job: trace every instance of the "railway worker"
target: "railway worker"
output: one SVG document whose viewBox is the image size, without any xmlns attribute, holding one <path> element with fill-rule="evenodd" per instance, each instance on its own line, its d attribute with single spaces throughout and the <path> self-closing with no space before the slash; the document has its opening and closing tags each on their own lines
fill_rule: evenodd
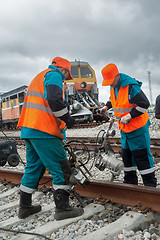
<svg viewBox="0 0 160 240">
<path fill-rule="evenodd" d="M 110 99 L 103 108 L 102 111 L 103 113 L 112 107 L 116 118 L 117 118 L 119 128 L 121 135 L 122 157 L 124 165 L 124 183 L 133 184 L 138 184 L 138 180 L 136 172 L 136 165 L 140 173 L 143 181 L 144 186 L 156 187 L 157 183 L 157 179 L 155 178 L 155 174 L 153 160 L 152 155 L 150 151 L 150 140 L 149 129 L 150 121 L 148 115 L 146 111 L 150 104 L 145 94 L 141 89 L 142 83 L 131 77 L 123 73 L 119 73 L 118 69 L 116 65 L 111 63 L 104 67 L 101 71 L 103 78 L 102 86 L 110 86 Z"/>
<path fill-rule="evenodd" d="M 32 214 L 39 212 L 41 209 L 41 205 L 32 205 L 32 195 L 38 186 L 39 182 L 45 171 L 46 168 L 53 177 L 54 200 L 56 206 L 55 213 L 55 219 L 59 220 L 79 216 L 83 214 L 83 208 L 72 208 L 69 204 L 69 178 L 71 174 L 71 168 L 68 162 L 62 142 L 63 136 L 62 130 L 64 130 L 65 124 L 69 129 L 74 125 L 75 121 L 69 114 L 67 104 L 63 99 L 63 81 L 72 79 L 70 71 L 72 66 L 68 60 L 60 57 L 56 57 L 52 60 L 52 64 L 45 70 L 39 73 L 31 82 L 27 90 L 27 91 L 18 125 L 21 130 L 21 138 L 25 139 L 26 149 L 26 156 L 27 162 L 24 174 L 21 180 L 20 191 L 20 203 L 18 217 L 23 219 Z"/>
<path fill-rule="evenodd" d="M 156 99 L 155 110 L 155 117 L 158 119 L 160 119 L 160 95 L 158 95 Z"/>
</svg>

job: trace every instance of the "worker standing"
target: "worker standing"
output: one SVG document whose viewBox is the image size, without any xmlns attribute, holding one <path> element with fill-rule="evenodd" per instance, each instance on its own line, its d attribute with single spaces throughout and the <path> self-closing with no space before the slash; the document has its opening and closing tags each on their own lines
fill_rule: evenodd
<svg viewBox="0 0 160 240">
<path fill-rule="evenodd" d="M 158 95 L 156 99 L 155 110 L 155 117 L 158 119 L 160 119 L 160 95 Z"/>
<path fill-rule="evenodd" d="M 110 86 L 110 99 L 107 103 L 105 107 L 103 107 L 102 112 L 106 111 L 112 107 L 116 118 L 117 118 L 119 128 L 121 135 L 122 157 L 124 165 L 124 183 L 133 184 L 138 184 L 138 178 L 136 172 L 136 165 L 140 173 L 143 181 L 144 186 L 156 187 L 157 183 L 157 179 L 155 178 L 155 174 L 152 153 L 151 155 L 150 148 L 150 140 L 149 129 L 150 121 L 146 110 L 150 105 L 148 100 L 141 88 L 142 83 L 131 77 L 123 73 L 119 73 L 118 69 L 116 65 L 111 63 L 106 66 L 101 71 L 103 78 L 102 86 Z"/>
<path fill-rule="evenodd" d="M 20 191 L 20 203 L 18 216 L 23 219 L 32 214 L 39 212 L 41 209 L 41 205 L 32 205 L 32 195 L 38 186 L 39 182 L 45 171 L 46 168 L 53 177 L 54 200 L 56 206 L 55 215 L 55 219 L 59 220 L 78 216 L 83 214 L 83 208 L 72 208 L 69 204 L 69 178 L 71 174 L 71 168 L 66 156 L 62 141 L 63 137 L 63 131 L 66 125 L 68 129 L 74 125 L 75 121 L 69 114 L 67 104 L 63 99 L 63 81 L 72 79 L 71 72 L 71 63 L 66 59 L 60 57 L 56 57 L 52 60 L 52 64 L 49 67 L 38 74 L 31 82 L 27 90 L 20 118 L 17 126 L 21 129 L 21 138 L 25 139 L 26 151 L 26 159 L 27 161 L 24 174 L 21 180 Z"/>
</svg>

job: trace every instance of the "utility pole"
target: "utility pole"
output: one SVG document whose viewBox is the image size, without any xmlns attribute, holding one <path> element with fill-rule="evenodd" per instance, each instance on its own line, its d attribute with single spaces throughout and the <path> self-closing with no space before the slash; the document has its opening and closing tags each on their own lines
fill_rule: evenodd
<svg viewBox="0 0 160 240">
<path fill-rule="evenodd" d="M 151 71 L 147 71 L 148 75 L 149 87 L 150 95 L 151 107 L 153 106 L 152 99 L 152 95 L 151 82 Z"/>
</svg>

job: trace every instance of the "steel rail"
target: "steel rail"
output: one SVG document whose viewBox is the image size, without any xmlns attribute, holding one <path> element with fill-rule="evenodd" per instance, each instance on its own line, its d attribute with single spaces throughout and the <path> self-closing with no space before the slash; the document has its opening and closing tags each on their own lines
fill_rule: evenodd
<svg viewBox="0 0 160 240">
<path fill-rule="evenodd" d="M 111 201 L 114 203 L 118 203 L 127 205 L 132 206 L 141 206 L 144 208 L 142 209 L 148 208 L 154 211 L 159 212 L 160 212 L 160 189 L 148 187 L 131 185 L 125 184 L 106 181 L 107 182 L 101 181 L 91 181 L 91 182 L 85 189 L 82 185 L 77 185 L 75 189 L 81 196 L 98 199 L 99 198 L 103 198 Z M 0 179 L 14 184 L 20 184 L 21 179 L 23 175 L 23 172 L 17 171 L 0 169 Z M 50 187 L 52 186 L 52 179 L 51 175 L 44 175 L 40 181 L 39 189 L 43 186 Z"/>
<path fill-rule="evenodd" d="M 138 186 L 119 183 L 112 182 L 92 181 L 87 187 L 86 189 L 79 185 L 76 186 L 76 190 L 81 196 L 93 198 L 99 198 L 99 197 L 107 199 L 115 203 L 125 204 L 125 205 L 141 207 L 142 209 L 148 208 L 154 211 L 159 212 L 160 212 L 160 189 L 143 186 Z"/>
<path fill-rule="evenodd" d="M 96 137 L 82 137 L 78 136 L 80 137 L 67 137 L 67 138 L 68 141 L 73 140 L 77 140 L 81 141 L 85 143 L 87 142 L 88 143 L 93 143 L 91 142 L 95 143 L 96 141 Z M 121 143 L 121 141 L 120 137 L 109 137 L 108 140 L 110 143 L 114 143 L 119 144 Z M 160 146 L 160 138 L 150 138 L 150 143 L 151 145 Z M 20 137 L 18 136 L 8 136 L 8 138 L 12 138 L 16 140 L 16 141 L 20 141 L 19 140 L 23 142 L 25 140 L 20 139 Z M 4 136 L 0 136 L 1 141 L 2 140 L 7 138 Z"/>
<path fill-rule="evenodd" d="M 67 137 L 68 142 L 70 140 L 76 140 L 78 139 L 79 141 L 88 142 L 96 142 L 96 137 Z M 121 141 L 120 137 L 109 137 L 108 140 L 110 143 L 115 143 L 120 144 L 121 142 Z M 160 147 L 160 138 L 150 138 L 150 144 L 153 145 L 157 146 L 159 145 Z"/>
<path fill-rule="evenodd" d="M 160 156 L 160 146 L 156 146 L 152 145 L 150 146 L 151 154 L 152 152 L 153 156 L 158 156 L 156 157 Z M 85 143 L 85 145 L 86 145 L 88 149 L 92 151 L 100 146 L 99 142 L 98 144 L 97 144 L 93 142 L 89 143 Z M 121 152 L 121 144 L 111 144 L 111 146 L 114 152 L 117 153 Z M 78 143 L 74 142 L 76 143 L 71 143 L 71 146 L 74 148 L 78 149 L 82 149 L 82 144 L 77 142 Z"/>
<path fill-rule="evenodd" d="M 85 143 L 95 143 L 96 141 L 96 137 L 67 137 L 67 139 L 68 141 L 73 140 L 77 141 L 75 140 L 77 140 L 81 141 Z M 121 142 L 121 141 L 120 137 L 109 137 L 108 140 L 111 144 L 120 144 Z M 150 138 L 150 144 L 156 146 L 160 146 L 160 138 Z M 25 141 L 22 139 L 21 140 L 19 136 L 8 136 L 9 139 L 13 138 L 14 139 L 18 142 L 17 143 L 21 144 Z M 0 140 L 3 140 L 7 138 L 4 136 L 0 136 Z"/>
</svg>

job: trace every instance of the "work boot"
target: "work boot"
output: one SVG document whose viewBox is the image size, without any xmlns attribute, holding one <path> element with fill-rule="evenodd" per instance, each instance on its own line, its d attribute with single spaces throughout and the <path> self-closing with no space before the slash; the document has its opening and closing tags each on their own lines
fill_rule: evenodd
<svg viewBox="0 0 160 240">
<path fill-rule="evenodd" d="M 152 172 L 152 173 L 141 175 L 141 178 L 142 176 L 144 186 L 155 187 L 157 186 L 157 178 L 155 176 L 155 172 Z"/>
<path fill-rule="evenodd" d="M 136 185 L 138 185 L 138 178 L 136 172 L 137 171 L 130 171 L 128 172 L 124 171 L 124 179 L 123 183 L 131 184 Z"/>
<path fill-rule="evenodd" d="M 62 220 L 64 219 L 76 217 L 82 215 L 84 212 L 83 208 L 72 208 L 69 204 L 69 197 L 70 193 L 67 191 L 63 189 L 59 189 L 54 191 L 54 199 L 56 207 L 55 212 L 55 219 L 58 220 Z"/>
<path fill-rule="evenodd" d="M 33 214 L 37 213 L 41 211 L 41 206 L 39 205 L 32 205 L 32 199 L 31 201 L 32 195 L 32 194 L 27 193 L 20 190 L 20 200 L 19 209 L 18 216 L 20 219 L 24 219 Z"/>
</svg>

